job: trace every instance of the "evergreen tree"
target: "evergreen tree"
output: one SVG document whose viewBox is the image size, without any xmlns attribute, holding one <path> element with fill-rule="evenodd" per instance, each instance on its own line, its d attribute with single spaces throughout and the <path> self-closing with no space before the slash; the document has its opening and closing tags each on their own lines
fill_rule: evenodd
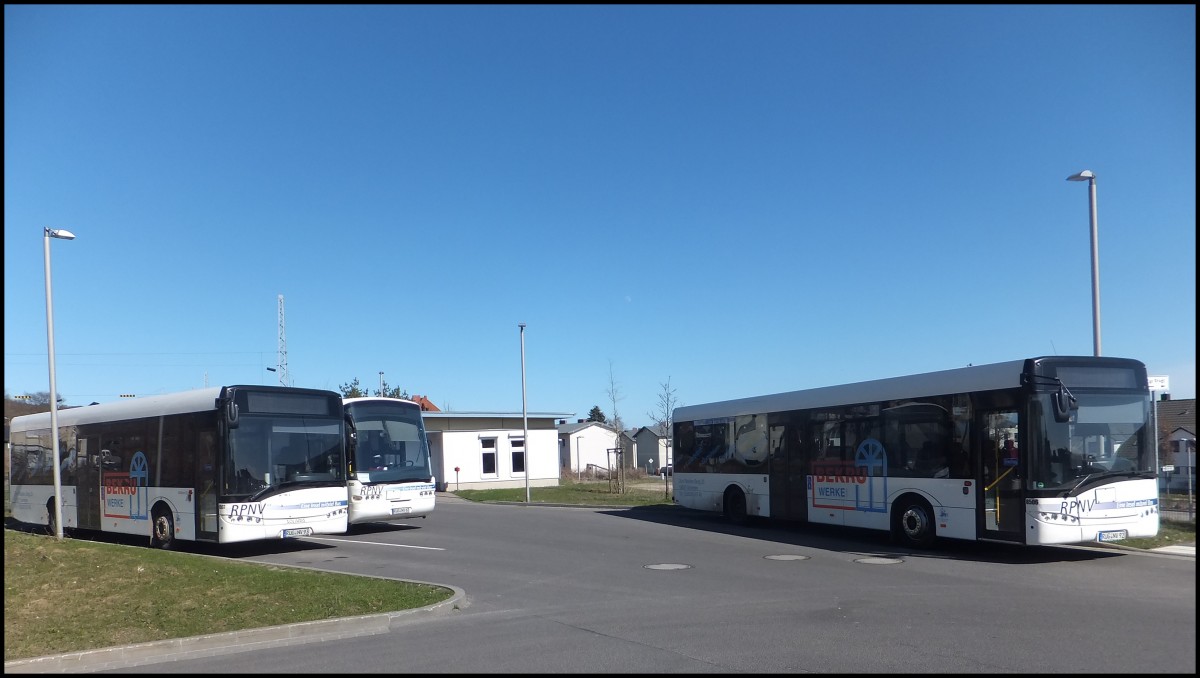
<svg viewBox="0 0 1200 678">
<path fill-rule="evenodd" d="M 356 376 L 351 383 L 339 385 L 338 389 L 344 398 L 361 397 L 369 395 L 361 389 L 359 380 Z"/>
<path fill-rule="evenodd" d="M 382 389 L 377 388 L 372 392 L 361 387 L 360 380 L 356 377 L 349 383 L 339 385 L 338 389 L 344 398 L 363 397 L 371 396 L 406 399 L 411 399 L 410 395 L 406 389 L 399 387 L 391 387 L 385 380 L 382 385 Z"/>
</svg>

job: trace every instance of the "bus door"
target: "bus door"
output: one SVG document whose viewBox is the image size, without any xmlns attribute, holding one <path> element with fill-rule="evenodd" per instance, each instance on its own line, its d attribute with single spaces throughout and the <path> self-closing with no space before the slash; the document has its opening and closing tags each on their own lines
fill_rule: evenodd
<svg viewBox="0 0 1200 678">
<path fill-rule="evenodd" d="M 769 458 L 769 482 L 770 516 L 777 519 L 801 521 L 807 520 L 807 465 L 804 458 L 802 441 L 804 437 L 803 423 L 800 417 L 786 414 L 768 416 Z"/>
<path fill-rule="evenodd" d="M 1020 464 L 1018 444 L 1018 412 L 1014 409 L 978 410 L 975 429 L 979 432 L 980 457 L 977 498 L 978 534 L 982 538 L 1025 543 L 1023 494 L 1021 488 L 1023 470 Z"/>
<path fill-rule="evenodd" d="M 100 440 L 98 436 L 88 436 L 79 438 L 76 460 L 76 473 L 75 477 L 78 527 L 93 530 L 101 530 L 101 494 L 100 489 L 101 477 Z"/>
<path fill-rule="evenodd" d="M 218 495 L 219 491 L 219 466 L 217 462 L 217 451 L 218 445 L 215 430 L 205 427 L 201 427 L 194 432 L 195 446 L 195 465 L 193 469 L 194 479 L 192 484 L 196 490 L 196 529 L 197 541 L 219 541 Z"/>
</svg>

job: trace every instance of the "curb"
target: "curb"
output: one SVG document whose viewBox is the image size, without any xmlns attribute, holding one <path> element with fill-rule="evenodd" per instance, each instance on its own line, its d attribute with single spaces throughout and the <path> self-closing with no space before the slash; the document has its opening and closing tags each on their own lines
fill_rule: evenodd
<svg viewBox="0 0 1200 678">
<path fill-rule="evenodd" d="M 1175 545 L 1150 549 L 1151 552 L 1194 557 L 1196 556 L 1195 545 Z"/>
<path fill-rule="evenodd" d="M 314 642 L 386 633 L 396 625 L 417 616 L 448 614 L 466 606 L 464 591 L 458 587 L 434 584 L 455 592 L 448 600 L 422 608 L 369 615 L 337 618 L 136 644 L 5 662 L 4 673 L 72 673 L 104 671 L 158 663 L 231 654 L 268 647 L 280 647 L 306 642 Z"/>
<path fill-rule="evenodd" d="M 1183 556 L 1196 558 L 1196 549 L 1195 544 L 1171 545 L 1169 546 L 1146 549 L 1124 545 L 1117 542 L 1109 542 L 1098 548 L 1115 550 L 1135 553 L 1158 554 Z"/>
</svg>

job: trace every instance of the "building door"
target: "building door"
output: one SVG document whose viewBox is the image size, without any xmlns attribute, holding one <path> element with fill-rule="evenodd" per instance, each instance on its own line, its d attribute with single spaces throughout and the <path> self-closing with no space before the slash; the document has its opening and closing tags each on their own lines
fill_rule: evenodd
<svg viewBox="0 0 1200 678">
<path fill-rule="evenodd" d="M 978 534 L 983 538 L 1025 543 L 1025 510 L 1021 486 L 1023 470 L 1018 437 L 1019 414 L 1016 409 L 978 410 L 976 417 L 976 427 L 979 437 L 980 458 L 978 484 Z"/>
</svg>

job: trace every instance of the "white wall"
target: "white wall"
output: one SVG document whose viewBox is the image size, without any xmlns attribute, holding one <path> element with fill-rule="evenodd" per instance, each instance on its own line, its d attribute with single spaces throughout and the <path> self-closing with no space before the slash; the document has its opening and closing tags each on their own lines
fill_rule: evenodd
<svg viewBox="0 0 1200 678">
<path fill-rule="evenodd" d="M 435 468 L 440 486 L 450 490 L 526 487 L 526 473 L 512 471 L 512 438 L 521 439 L 523 430 L 493 428 L 466 431 L 430 431 L 429 437 L 435 463 L 440 459 L 439 468 Z M 528 430 L 526 457 L 529 473 L 528 486 L 533 487 L 557 486 L 559 482 L 557 443 L 557 431 L 553 429 Z M 481 440 L 485 438 L 495 438 L 495 473 L 483 474 L 483 450 Z"/>
<path fill-rule="evenodd" d="M 578 473 L 586 472 L 590 464 L 607 469 L 610 465 L 615 468 L 617 462 L 615 455 L 610 456 L 608 449 L 616 447 L 618 433 L 598 425 L 594 425 L 562 437 L 570 446 L 564 453 L 569 453 L 566 465 L 571 471 Z"/>
</svg>

